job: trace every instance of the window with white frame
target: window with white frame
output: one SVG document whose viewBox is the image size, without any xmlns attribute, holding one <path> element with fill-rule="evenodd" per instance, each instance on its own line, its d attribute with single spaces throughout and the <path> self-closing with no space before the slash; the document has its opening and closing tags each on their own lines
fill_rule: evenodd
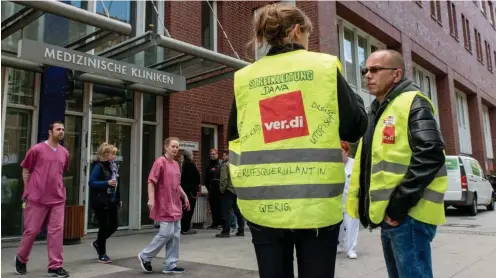
<svg viewBox="0 0 496 278">
<path fill-rule="evenodd" d="M 366 82 L 365 77 L 361 75 L 361 68 L 365 68 L 366 59 L 370 56 L 371 53 L 379 49 L 385 49 L 386 45 L 377 40 L 371 36 L 350 23 L 340 18 L 338 20 L 338 35 L 340 59 L 343 66 L 343 75 L 352 89 L 361 96 L 364 102 L 366 110 L 370 111 L 370 105 L 376 97 L 370 95 L 366 86 Z"/>
<path fill-rule="evenodd" d="M 258 60 L 263 57 L 267 54 L 270 48 L 268 44 L 265 42 L 261 44 L 256 41 L 255 44 L 255 60 Z M 296 0 L 282 0 L 284 1 L 279 1 L 279 3 L 289 4 L 292 5 L 296 5 Z M 265 6 L 261 6 L 263 7 L 260 7 L 254 11 L 254 20 L 256 20 L 259 10 Z"/>
<path fill-rule="evenodd" d="M 435 116 L 439 124 L 439 113 L 437 96 L 436 79 L 434 74 L 417 65 L 418 64 L 413 64 L 413 80 L 421 90 L 421 92 L 429 98 L 432 102 L 436 111 Z"/>
<path fill-rule="evenodd" d="M 466 94 L 456 89 L 456 105 L 457 121 L 459 137 L 460 147 L 460 152 L 466 154 L 472 154 L 471 138 L 470 131 L 470 125 L 468 111 L 468 106 Z"/>
<path fill-rule="evenodd" d="M 202 1 L 201 13 L 202 43 L 203 47 L 210 50 L 217 51 L 217 2 L 213 1 Z"/>
<path fill-rule="evenodd" d="M 484 105 L 483 106 L 483 124 L 485 141 L 486 149 L 486 157 L 489 159 L 493 159 L 494 157 L 492 141 L 490 124 L 489 111 L 488 107 Z"/>
</svg>

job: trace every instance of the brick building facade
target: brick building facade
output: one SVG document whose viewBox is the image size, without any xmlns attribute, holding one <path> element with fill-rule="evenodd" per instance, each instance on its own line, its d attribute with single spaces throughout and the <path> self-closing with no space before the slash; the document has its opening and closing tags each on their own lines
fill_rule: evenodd
<svg viewBox="0 0 496 278">
<path fill-rule="evenodd" d="M 358 36 L 367 36 L 388 48 L 398 50 L 404 55 L 408 77 L 420 80 L 417 75 L 416 67 L 434 76 L 434 80 L 430 80 L 435 87 L 440 126 L 447 146 L 447 154 L 465 153 L 476 158 L 487 173 L 495 170 L 493 153 L 496 148 L 496 71 L 496 30 L 494 22 L 495 5 L 485 1 L 444 2 L 412 1 L 408 2 L 396 1 L 339 1 L 335 2 L 321 1 L 286 1 L 302 9 L 312 19 L 314 30 L 310 38 L 310 50 L 340 55 L 342 61 L 347 59 L 339 52 L 347 51 L 341 42 L 340 22 L 344 22 L 345 28 L 361 30 Z M 226 127 L 233 96 L 232 80 L 226 80 L 210 85 L 172 96 L 164 108 L 164 122 L 169 122 L 168 128 L 164 128 L 164 136 L 175 135 L 185 140 L 200 141 L 201 129 L 195 127 L 202 123 L 217 125 L 219 129 L 219 149 L 226 149 Z M 235 50 L 242 59 L 254 62 L 255 50 L 246 47 L 251 38 L 252 22 L 256 9 L 270 2 L 231 2 L 216 2 L 216 14 Z M 186 17 L 187 14 L 201 14 L 202 4 L 198 2 L 169 2 L 166 7 L 167 26 L 172 36 L 194 44 L 201 44 L 201 17 Z M 220 27 L 218 33 L 218 51 L 228 55 L 235 56 Z M 462 141 L 459 121 L 467 116 L 469 137 Z M 478 60 L 477 49 L 479 45 L 474 30 L 480 33 L 482 61 Z M 466 25 L 462 23 L 462 15 L 464 21 L 468 20 L 469 46 L 465 47 Z M 469 112 L 459 115 L 459 107 L 463 107 L 464 99 Z M 457 94 L 461 94 L 461 101 L 457 104 Z M 489 117 L 489 124 L 483 120 Z M 353 59 L 360 58 L 352 55 Z"/>
</svg>

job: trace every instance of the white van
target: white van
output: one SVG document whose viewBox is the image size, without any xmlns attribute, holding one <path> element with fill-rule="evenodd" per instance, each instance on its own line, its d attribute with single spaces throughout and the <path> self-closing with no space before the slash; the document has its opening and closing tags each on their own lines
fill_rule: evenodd
<svg viewBox="0 0 496 278">
<path fill-rule="evenodd" d="M 448 180 L 448 188 L 445 194 L 444 199 L 445 208 L 452 206 L 456 208 L 467 208 L 470 215 L 475 216 L 478 211 L 478 206 L 482 205 L 486 206 L 488 211 L 493 211 L 495 207 L 495 201 L 493 197 L 493 189 L 490 183 L 486 178 L 477 160 L 471 157 L 461 155 L 457 156 L 446 156 L 446 164 Z"/>
</svg>

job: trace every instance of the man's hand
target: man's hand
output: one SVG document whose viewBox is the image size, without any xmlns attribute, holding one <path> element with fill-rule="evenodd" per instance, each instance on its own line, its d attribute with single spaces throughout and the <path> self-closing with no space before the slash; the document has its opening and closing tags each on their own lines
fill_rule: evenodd
<svg viewBox="0 0 496 278">
<path fill-rule="evenodd" d="M 120 201 L 120 210 L 122 210 L 122 201 Z"/>
<path fill-rule="evenodd" d="M 152 208 L 153 210 L 154 204 L 154 200 L 150 199 L 149 199 L 147 203 L 148 206 L 151 212 Z"/>
<path fill-rule="evenodd" d="M 384 220 L 387 224 L 393 227 L 395 227 L 399 225 L 400 223 L 401 222 L 397 221 L 392 220 L 386 213 Z"/>
<path fill-rule="evenodd" d="M 188 199 L 189 198 L 185 198 L 184 200 L 184 204 L 183 206 L 186 211 L 189 211 L 190 209 L 190 203 Z"/>
</svg>

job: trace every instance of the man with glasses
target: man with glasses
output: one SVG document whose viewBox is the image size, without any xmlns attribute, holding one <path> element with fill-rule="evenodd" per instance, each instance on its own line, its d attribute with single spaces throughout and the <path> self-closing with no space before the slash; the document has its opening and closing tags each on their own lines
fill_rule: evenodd
<svg viewBox="0 0 496 278">
<path fill-rule="evenodd" d="M 443 198 L 447 187 L 447 178 L 445 164 L 444 144 L 439 127 L 434 117 L 435 111 L 431 102 L 412 81 L 404 77 L 405 67 L 402 55 L 394 50 L 381 50 L 373 53 L 366 61 L 366 68 L 361 71 L 366 79 L 368 90 L 376 98 L 371 105 L 368 128 L 358 147 L 353 168 L 346 206 L 348 214 L 355 218 L 359 218 L 362 224 L 371 230 L 380 226 L 383 250 L 389 277 L 414 278 L 433 278 L 430 242 L 434 239 L 437 226 L 445 222 Z"/>
</svg>

